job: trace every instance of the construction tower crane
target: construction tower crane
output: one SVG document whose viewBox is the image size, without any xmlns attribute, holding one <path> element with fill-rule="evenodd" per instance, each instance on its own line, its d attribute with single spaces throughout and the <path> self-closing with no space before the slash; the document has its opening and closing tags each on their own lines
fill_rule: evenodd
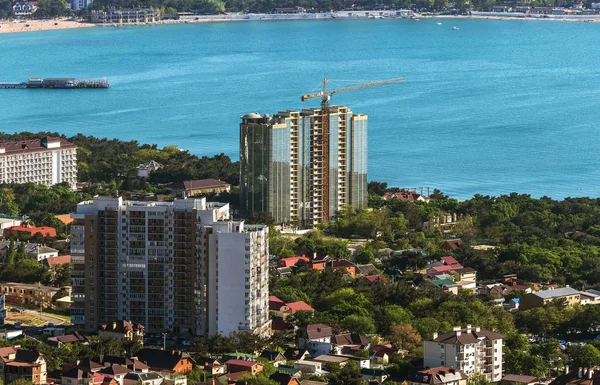
<svg viewBox="0 0 600 385">
<path fill-rule="evenodd" d="M 310 140 L 311 144 L 312 163 L 310 169 L 311 188 L 313 219 L 317 218 L 317 222 L 331 220 L 329 202 L 329 185 L 330 181 L 329 174 L 330 163 L 329 154 L 330 133 L 329 100 L 333 94 L 404 81 L 404 78 L 398 78 L 380 81 L 374 81 L 369 83 L 332 90 L 327 89 L 328 78 L 323 79 L 323 90 L 316 93 L 307 94 L 300 96 L 303 102 L 310 99 L 321 98 L 321 112 L 318 119 L 314 123 L 315 128 L 311 134 Z M 321 198 L 316 200 L 315 197 Z"/>
<path fill-rule="evenodd" d="M 380 81 L 375 81 L 364 84 L 342 88 L 329 91 L 327 88 L 328 79 L 326 77 L 323 81 L 323 91 L 315 93 L 307 94 L 301 96 L 301 100 L 304 101 L 311 99 L 317 98 L 321 98 L 321 104 L 322 110 L 326 110 L 330 99 L 331 95 L 338 93 L 344 92 L 376 86 L 389 84 L 404 81 L 404 78 L 398 78 Z"/>
</svg>

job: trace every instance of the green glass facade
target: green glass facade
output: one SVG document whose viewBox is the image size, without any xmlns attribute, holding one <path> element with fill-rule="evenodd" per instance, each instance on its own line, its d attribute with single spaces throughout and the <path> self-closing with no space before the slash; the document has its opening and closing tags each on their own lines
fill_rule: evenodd
<svg viewBox="0 0 600 385">
<path fill-rule="evenodd" d="M 321 218 L 322 212 L 319 208 L 324 201 L 323 191 L 314 187 L 324 175 L 318 167 L 316 146 L 319 142 L 315 132 L 321 120 L 321 109 L 314 109 L 280 112 L 272 117 L 250 114 L 243 116 L 240 128 L 240 200 L 242 213 L 247 215 L 253 212 L 269 212 L 277 224 L 296 224 L 303 228 L 310 228 L 323 221 L 331 220 L 343 205 L 365 208 L 367 200 L 367 117 L 363 115 L 355 115 L 346 107 L 330 107 L 329 120 L 329 153 L 328 186 L 329 218 Z"/>
</svg>

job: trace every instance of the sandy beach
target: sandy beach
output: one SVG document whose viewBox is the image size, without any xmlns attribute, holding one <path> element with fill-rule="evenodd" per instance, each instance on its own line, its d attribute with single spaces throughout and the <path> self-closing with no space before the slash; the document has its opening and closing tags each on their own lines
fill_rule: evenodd
<svg viewBox="0 0 600 385">
<path fill-rule="evenodd" d="M 95 27 L 95 24 L 78 22 L 65 19 L 57 19 L 55 20 L 27 20 L 15 22 L 13 21 L 0 21 L 0 33 L 28 32 L 52 30 L 82 28 Z"/>
<path fill-rule="evenodd" d="M 57 19 L 53 20 L 38 20 L 12 21 L 0 20 L 0 33 L 7 33 L 26 32 L 95 27 L 122 27 L 122 25 L 106 24 L 99 24 L 87 23 L 65 19 Z M 248 21 L 297 20 L 307 19 L 303 15 L 295 14 L 290 15 L 254 14 L 242 16 L 232 14 L 228 15 L 213 15 L 195 17 L 191 17 L 179 20 L 163 20 L 155 23 L 133 24 L 129 24 L 126 26 L 190 23 L 219 22 Z M 524 20 L 547 21 L 588 22 L 600 22 L 600 17 L 589 16 L 571 17 L 552 16 L 548 17 L 540 17 L 540 15 L 510 15 L 494 14 L 486 13 L 488 14 L 470 15 L 451 15 L 421 14 L 416 17 L 423 18 L 446 19 L 478 19 L 501 20 Z M 337 17 L 323 17 L 319 20 L 332 19 L 363 19 L 366 17 L 347 17 L 339 16 Z M 290 16 L 283 19 L 282 16 Z"/>
</svg>

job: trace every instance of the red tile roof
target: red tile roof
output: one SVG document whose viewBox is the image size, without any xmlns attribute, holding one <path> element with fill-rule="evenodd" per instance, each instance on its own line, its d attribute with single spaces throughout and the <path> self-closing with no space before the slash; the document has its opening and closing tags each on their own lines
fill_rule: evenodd
<svg viewBox="0 0 600 385">
<path fill-rule="evenodd" d="M 314 309 L 304 301 L 300 301 L 296 302 L 288 303 L 285 305 L 290 308 L 291 313 L 293 314 L 298 311 L 302 310 L 307 311 L 314 311 Z"/>
<path fill-rule="evenodd" d="M 0 149 L 4 149 L 4 153 L 0 152 L 0 156 L 9 155 L 29 153 L 43 151 L 48 151 L 47 143 L 60 143 L 60 146 L 56 149 L 78 148 L 75 145 L 61 138 L 51 137 L 46 137 L 38 139 L 9 142 L 0 142 Z"/>
<path fill-rule="evenodd" d="M 10 234 L 12 232 L 23 232 L 28 233 L 33 236 L 37 233 L 41 233 L 44 236 L 56 237 L 57 233 L 55 228 L 49 227 L 44 226 L 38 227 L 27 225 L 23 225 L 21 226 L 14 226 L 4 229 L 4 235 Z"/>
<path fill-rule="evenodd" d="M 52 257 L 45 259 L 45 261 L 48 265 L 50 267 L 54 267 L 58 265 L 67 264 L 71 262 L 71 256 L 69 255 L 64 255 L 62 256 Z"/>
<path fill-rule="evenodd" d="M 384 281 L 384 278 L 380 275 L 374 275 L 370 276 L 366 276 L 365 278 L 369 281 L 371 282 Z"/>
<path fill-rule="evenodd" d="M 233 365 L 243 367 L 251 368 L 259 363 L 255 361 L 248 361 L 244 360 L 232 359 L 233 360 L 229 360 L 225 363 L 228 365 Z"/>
<path fill-rule="evenodd" d="M 309 258 L 305 256 L 294 256 L 296 257 L 291 257 L 279 259 L 278 266 L 283 267 L 292 267 L 296 265 L 300 260 L 303 260 L 307 262 L 311 262 Z"/>
</svg>

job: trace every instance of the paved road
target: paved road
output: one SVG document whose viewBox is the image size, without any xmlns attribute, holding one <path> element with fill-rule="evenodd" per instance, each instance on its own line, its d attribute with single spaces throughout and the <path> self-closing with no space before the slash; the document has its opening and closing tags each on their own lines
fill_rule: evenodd
<svg viewBox="0 0 600 385">
<path fill-rule="evenodd" d="M 66 321 L 62 318 L 53 315 L 48 313 L 40 313 L 39 311 L 31 310 L 26 310 L 26 313 L 37 317 L 41 319 L 47 323 L 52 323 L 56 326 L 66 323 Z"/>
</svg>

